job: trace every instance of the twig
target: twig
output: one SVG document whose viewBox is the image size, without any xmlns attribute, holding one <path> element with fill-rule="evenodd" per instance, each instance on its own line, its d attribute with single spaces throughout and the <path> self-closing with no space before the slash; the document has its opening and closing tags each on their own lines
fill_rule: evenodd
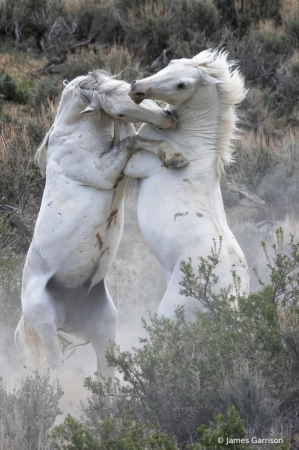
<svg viewBox="0 0 299 450">
<path fill-rule="evenodd" d="M 37 75 L 31 72 L 31 73 L 26 72 L 21 69 L 20 68 L 17 64 L 16 68 L 17 66 L 18 71 L 26 75 L 28 75 L 36 78 L 40 80 L 42 79 Z"/>
</svg>

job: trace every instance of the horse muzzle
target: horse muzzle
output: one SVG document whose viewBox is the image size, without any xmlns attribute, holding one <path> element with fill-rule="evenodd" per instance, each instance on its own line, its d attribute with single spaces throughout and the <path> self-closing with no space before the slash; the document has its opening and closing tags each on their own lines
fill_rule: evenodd
<svg viewBox="0 0 299 450">
<path fill-rule="evenodd" d="M 165 118 L 160 125 L 159 128 L 166 129 L 173 129 L 175 128 L 177 123 L 177 119 L 174 114 L 171 111 L 167 110 L 162 111 L 165 113 Z"/>
<path fill-rule="evenodd" d="M 147 94 L 145 90 L 141 88 L 139 90 L 138 86 L 138 82 L 136 80 L 132 82 L 129 93 L 128 93 L 131 99 L 138 105 L 145 99 Z"/>
</svg>

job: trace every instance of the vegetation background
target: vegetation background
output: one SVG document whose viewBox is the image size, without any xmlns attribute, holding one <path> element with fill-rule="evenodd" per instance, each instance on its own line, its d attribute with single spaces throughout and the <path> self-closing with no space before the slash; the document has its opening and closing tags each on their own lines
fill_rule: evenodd
<svg viewBox="0 0 299 450">
<path fill-rule="evenodd" d="M 202 424 L 212 425 L 200 444 L 209 447 L 226 422 L 212 418 L 223 413 L 238 429 L 239 419 L 228 409 L 233 405 L 242 419 L 247 434 L 265 437 L 271 434 L 286 437 L 294 449 L 299 447 L 298 404 L 299 330 L 297 311 L 290 302 L 284 308 L 279 297 L 271 310 L 271 296 L 268 291 L 247 302 L 243 319 L 226 313 L 217 326 L 211 326 L 209 315 L 200 317 L 194 329 L 184 322 L 181 311 L 178 322 L 186 334 L 181 335 L 181 327 L 149 319 L 148 311 L 154 314 L 165 287 L 160 266 L 148 249 L 139 230 L 136 214 L 138 183 L 130 180 L 126 195 L 126 222 L 122 241 L 113 266 L 107 277 L 108 287 L 119 312 L 118 333 L 123 348 L 109 352 L 111 361 L 122 374 L 125 366 L 141 370 L 146 391 L 137 393 L 134 378 L 127 377 L 127 393 L 122 392 L 123 386 L 116 384 L 93 385 L 91 379 L 86 383 L 93 397 L 85 419 L 89 425 L 70 420 L 56 435 L 52 444 L 46 436 L 58 413 L 62 387 L 51 384 L 47 375 L 21 372 L 13 340 L 13 332 L 20 316 L 20 294 L 22 266 L 32 235 L 43 191 L 44 180 L 33 162 L 35 151 L 54 119 L 65 79 L 70 80 L 95 68 L 106 69 L 128 81 L 147 76 L 161 69 L 173 58 L 190 57 L 207 48 L 227 49 L 231 59 L 237 60 L 249 91 L 239 108 L 241 140 L 236 141 L 235 162 L 227 168 L 222 179 L 222 192 L 229 223 L 246 256 L 251 272 L 251 291 L 255 293 L 261 287 L 253 272 L 255 267 L 266 285 L 274 283 L 260 240 L 270 252 L 275 239 L 275 230 L 280 226 L 286 236 L 292 231 L 298 241 L 299 189 L 298 127 L 299 123 L 299 0 L 4 0 L 0 1 L 0 274 L 1 372 L 3 383 L 0 394 L 0 448 L 12 450 L 58 448 L 76 449 L 85 448 L 182 448 L 200 441 L 195 429 Z M 224 331 L 240 320 L 243 326 L 237 345 L 231 346 L 232 336 Z M 259 302 L 253 314 L 248 309 L 249 302 Z M 280 254 L 293 248 L 282 242 Z M 145 371 L 149 360 L 154 368 L 152 372 Z M 170 347 L 173 342 L 182 344 L 182 349 Z M 298 294 L 292 290 L 291 299 L 297 302 Z M 219 363 L 218 353 L 229 356 Z M 144 396 L 152 400 L 141 407 Z M 142 328 L 141 316 L 149 323 Z M 216 349 L 219 341 L 224 342 L 222 349 Z M 272 449 L 271 445 L 262 444 L 260 448 Z M 192 350 L 195 341 L 203 345 Z M 79 442 L 70 442 L 77 433 Z M 153 330 L 161 330 L 161 335 L 153 335 Z M 138 348 L 131 354 L 132 342 Z M 292 271 L 297 270 L 295 255 Z M 279 272 L 280 280 L 289 275 Z M 225 307 L 231 300 L 222 298 Z M 138 336 L 150 342 L 138 342 Z M 214 437 L 209 445 L 209 433 Z"/>
</svg>

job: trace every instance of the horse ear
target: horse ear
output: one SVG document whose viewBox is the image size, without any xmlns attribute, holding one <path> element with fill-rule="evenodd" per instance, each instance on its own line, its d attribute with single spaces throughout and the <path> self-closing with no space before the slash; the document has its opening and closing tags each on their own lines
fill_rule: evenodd
<svg viewBox="0 0 299 450">
<path fill-rule="evenodd" d="M 218 80 L 217 79 L 206 74 L 203 75 L 204 79 L 204 83 L 202 84 L 213 84 L 211 85 L 216 84 L 223 83 L 222 81 Z"/>
<path fill-rule="evenodd" d="M 84 110 L 79 113 L 79 114 L 86 115 L 91 113 L 95 111 L 95 108 L 90 105 L 88 106 L 84 109 Z"/>
<path fill-rule="evenodd" d="M 82 111 L 79 114 L 85 115 L 90 114 L 100 109 L 101 107 L 100 98 L 97 92 L 93 91 L 89 91 L 84 89 L 80 89 L 80 93 L 83 98 L 89 105 Z"/>
</svg>

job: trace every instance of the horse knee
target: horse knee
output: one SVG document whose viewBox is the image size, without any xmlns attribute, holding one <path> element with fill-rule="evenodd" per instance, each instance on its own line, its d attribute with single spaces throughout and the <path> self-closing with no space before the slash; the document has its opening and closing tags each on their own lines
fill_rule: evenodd
<svg viewBox="0 0 299 450">
<path fill-rule="evenodd" d="M 37 323 L 53 324 L 57 326 L 61 326 L 65 319 L 65 314 L 62 309 L 59 313 L 54 306 L 49 294 L 47 293 L 45 288 L 40 290 L 39 288 L 33 289 L 31 288 L 29 293 L 25 291 L 22 300 L 22 312 L 26 321 L 31 324 Z"/>
<path fill-rule="evenodd" d="M 48 314 L 46 310 L 42 308 L 40 302 L 34 302 L 36 303 L 27 304 L 23 306 L 22 311 L 25 321 L 30 325 L 36 330 L 41 331 L 41 325 L 45 330 L 49 324 L 55 325 L 54 319 L 51 314 Z"/>
<path fill-rule="evenodd" d="M 114 323 L 115 322 L 117 321 L 118 317 L 118 313 L 117 309 L 113 306 L 113 309 L 112 307 L 109 313 L 109 317 L 108 315 L 107 319 Z"/>
<path fill-rule="evenodd" d="M 106 336 L 109 339 L 115 338 L 116 332 L 116 327 L 118 315 L 116 308 L 112 310 L 101 319 L 103 319 L 102 323 L 99 327 L 100 334 L 102 334 L 102 336 Z"/>
</svg>

